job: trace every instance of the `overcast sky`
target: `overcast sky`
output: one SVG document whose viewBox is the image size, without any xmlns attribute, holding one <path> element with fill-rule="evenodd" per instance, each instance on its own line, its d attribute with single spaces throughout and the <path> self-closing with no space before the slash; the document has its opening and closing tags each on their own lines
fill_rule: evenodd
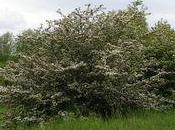
<svg viewBox="0 0 175 130">
<path fill-rule="evenodd" d="M 58 18 L 58 16 L 56 12 L 58 8 L 62 8 L 60 9 L 65 13 L 67 13 L 73 10 L 74 8 L 83 6 L 85 4 L 90 3 L 94 5 L 98 5 L 103 4 L 109 10 L 116 10 L 125 8 L 132 0 L 0 0 L 0 34 L 1 34 L 8 31 L 16 33 L 28 28 L 35 28 L 37 27 L 46 20 L 49 19 L 54 19 Z M 149 24 L 153 24 L 157 21 L 162 18 L 166 19 L 167 21 L 175 27 L 175 0 L 172 0 L 167 2 L 167 0 L 144 0 L 145 5 L 148 7 L 149 12 L 153 13 L 148 18 Z"/>
</svg>

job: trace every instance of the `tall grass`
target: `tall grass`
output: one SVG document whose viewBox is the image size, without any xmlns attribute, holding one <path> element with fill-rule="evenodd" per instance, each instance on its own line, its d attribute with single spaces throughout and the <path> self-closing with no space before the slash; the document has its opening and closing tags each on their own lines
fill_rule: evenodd
<svg viewBox="0 0 175 130">
<path fill-rule="evenodd" d="M 19 128 L 16 130 L 175 130 L 175 111 L 170 111 L 172 112 L 162 112 L 164 113 L 156 112 L 147 112 L 137 113 L 131 114 L 126 117 L 119 117 L 113 118 L 107 121 L 105 121 L 99 118 L 75 119 L 68 119 L 63 121 L 58 120 L 44 125 L 40 125 L 40 127 L 30 128 Z"/>
<path fill-rule="evenodd" d="M 4 107 L 2 106 L 1 106 L 0 107 L 0 126 L 2 124 L 3 120 L 4 113 L 8 110 Z"/>
</svg>

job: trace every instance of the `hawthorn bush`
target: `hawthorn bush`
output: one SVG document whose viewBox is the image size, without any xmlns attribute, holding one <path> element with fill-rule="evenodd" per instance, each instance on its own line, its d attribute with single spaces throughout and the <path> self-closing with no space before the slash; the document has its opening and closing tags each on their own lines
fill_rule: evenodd
<svg viewBox="0 0 175 130">
<path fill-rule="evenodd" d="M 19 36 L 18 41 L 19 51 L 17 51 L 20 57 L 17 62 L 11 62 L 5 69 L 5 82 L 7 91 L 3 95 L 3 102 L 15 109 L 15 113 L 11 113 L 10 117 L 14 122 L 19 121 L 31 123 L 37 123 L 56 116 L 63 116 L 67 113 L 72 112 L 77 115 L 87 116 L 90 114 L 96 114 L 101 116 L 107 118 L 116 113 L 125 113 L 131 110 L 140 109 L 164 109 L 173 105 L 173 100 L 160 92 L 167 82 L 173 81 L 173 79 L 168 79 L 166 75 L 173 75 L 173 71 L 170 72 L 165 69 L 164 65 L 156 55 L 160 54 L 151 52 L 152 48 L 160 50 L 162 48 L 156 48 L 159 36 L 154 37 L 155 30 L 149 30 L 146 20 L 146 11 L 141 1 L 136 1 L 129 5 L 127 9 L 118 11 L 106 12 L 102 6 L 92 8 L 89 4 L 85 9 L 76 8 L 72 13 L 65 15 L 58 11 L 62 17 L 61 20 L 47 21 L 47 27 L 42 27 L 38 29 L 25 32 Z"/>
</svg>

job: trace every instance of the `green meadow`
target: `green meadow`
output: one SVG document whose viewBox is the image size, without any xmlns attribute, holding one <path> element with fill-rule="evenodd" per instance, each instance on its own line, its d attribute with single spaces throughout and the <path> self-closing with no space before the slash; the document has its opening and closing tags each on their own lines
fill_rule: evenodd
<svg viewBox="0 0 175 130">
<path fill-rule="evenodd" d="M 30 128 L 31 127 L 26 127 L 18 126 L 17 130 L 175 130 L 175 111 L 171 110 L 173 111 L 165 112 L 137 112 L 129 114 L 125 116 L 117 116 L 105 121 L 103 119 L 95 117 L 83 118 L 76 118 L 78 119 L 72 118 L 68 118 L 63 120 L 59 120 L 51 121 L 47 123 L 40 124 L 39 126 Z M 6 110 L 2 108 L 0 109 L 1 113 Z"/>
</svg>

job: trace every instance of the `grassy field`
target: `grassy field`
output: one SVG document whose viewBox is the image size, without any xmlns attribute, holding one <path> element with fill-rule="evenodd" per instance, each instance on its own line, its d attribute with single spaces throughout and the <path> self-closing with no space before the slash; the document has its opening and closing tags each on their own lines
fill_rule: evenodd
<svg viewBox="0 0 175 130">
<path fill-rule="evenodd" d="M 6 109 L 4 107 L 0 106 L 0 124 L 2 124 L 3 119 L 3 115 L 5 111 L 6 113 Z"/>
<path fill-rule="evenodd" d="M 132 113 L 125 117 L 119 117 L 113 118 L 107 121 L 103 121 L 102 119 L 98 118 L 92 118 L 72 119 L 72 118 L 64 120 L 59 120 L 55 121 L 42 125 L 41 125 L 38 127 L 30 128 L 18 127 L 17 130 L 175 130 L 175 109 L 174 111 L 166 112 L 150 112 Z M 2 119 L 1 118 L 4 111 L 6 111 L 5 108 L 0 107 L 0 124 L 2 123 Z"/>
<path fill-rule="evenodd" d="M 175 130 L 175 111 L 171 111 L 171 112 L 164 113 L 154 112 L 145 112 L 134 114 L 130 114 L 129 116 L 125 117 L 119 117 L 111 119 L 108 121 L 104 121 L 98 118 L 78 119 L 70 119 L 63 121 L 57 121 L 43 125 L 37 128 L 38 127 L 32 128 L 18 128 L 18 130 Z"/>
</svg>

